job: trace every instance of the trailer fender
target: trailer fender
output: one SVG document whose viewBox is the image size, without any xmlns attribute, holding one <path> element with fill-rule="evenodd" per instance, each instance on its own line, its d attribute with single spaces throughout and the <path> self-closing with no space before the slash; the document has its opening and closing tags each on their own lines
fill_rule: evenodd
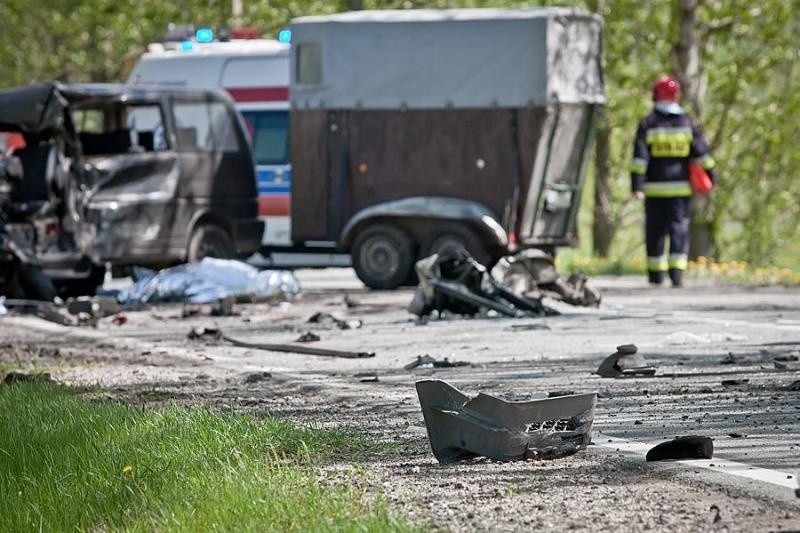
<svg viewBox="0 0 800 533">
<path fill-rule="evenodd" d="M 340 246 L 345 249 L 349 249 L 358 230 L 367 222 L 378 219 L 434 219 L 466 222 L 476 228 L 489 245 L 505 248 L 508 244 L 508 236 L 506 231 L 488 208 L 480 203 L 462 199 L 430 196 L 417 196 L 375 204 L 356 213 L 346 224 L 340 235 Z"/>
</svg>

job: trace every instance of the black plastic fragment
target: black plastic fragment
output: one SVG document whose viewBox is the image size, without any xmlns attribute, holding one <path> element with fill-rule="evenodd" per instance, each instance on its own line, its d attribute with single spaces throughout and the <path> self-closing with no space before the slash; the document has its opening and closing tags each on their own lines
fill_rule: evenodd
<svg viewBox="0 0 800 533">
<path fill-rule="evenodd" d="M 710 437 L 698 436 L 685 436 L 661 443 L 649 450 L 646 456 L 646 461 L 676 460 L 687 459 L 711 459 L 713 455 L 713 441 Z"/>
</svg>

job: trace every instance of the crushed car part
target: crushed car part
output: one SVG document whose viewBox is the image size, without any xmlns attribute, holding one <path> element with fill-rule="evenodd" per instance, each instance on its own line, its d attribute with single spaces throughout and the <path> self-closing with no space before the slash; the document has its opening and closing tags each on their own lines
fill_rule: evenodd
<svg viewBox="0 0 800 533">
<path fill-rule="evenodd" d="M 713 455 L 713 438 L 702 436 L 683 436 L 661 443 L 649 450 L 646 456 L 646 461 L 652 461 L 690 459 L 711 459 Z"/>
<path fill-rule="evenodd" d="M 468 366 L 470 363 L 463 361 L 451 361 L 446 357 L 441 360 L 436 359 L 426 353 L 425 355 L 417 356 L 415 360 L 405 365 L 403 369 L 410 370 L 422 366 L 430 365 L 434 368 L 448 368 Z"/>
<path fill-rule="evenodd" d="M 616 352 L 605 358 L 598 368 L 596 374 L 602 377 L 616 378 L 634 376 L 650 376 L 654 375 L 656 371 L 656 367 L 648 364 L 642 355 L 638 353 L 637 347 L 632 344 L 618 346 Z"/>
<path fill-rule="evenodd" d="M 519 402 L 508 402 L 480 392 L 476 398 L 471 398 L 447 383 L 439 380 L 423 380 L 415 383 L 433 454 L 440 463 L 446 464 L 479 456 L 505 461 L 530 458 L 551 459 L 570 455 L 585 448 L 591 440 L 591 431 L 597 395 L 593 393 Z"/>
<path fill-rule="evenodd" d="M 475 315 L 484 310 L 492 310 L 507 317 L 526 316 L 545 316 L 557 313 L 542 304 L 541 300 L 533 299 L 513 292 L 495 281 L 487 272 L 486 268 L 475 260 L 464 249 L 449 249 L 439 254 L 434 254 L 417 262 L 415 267 L 420 284 L 407 310 L 418 316 L 428 316 L 434 311 L 442 312 L 447 311 L 462 315 Z"/>
<path fill-rule="evenodd" d="M 516 293 L 531 296 L 547 297 L 577 306 L 599 307 L 602 297 L 599 291 L 590 285 L 587 277 L 581 273 L 574 273 L 565 280 L 558 272 L 555 266 L 554 256 L 540 249 L 529 248 L 512 255 L 501 258 L 492 269 L 491 274 L 494 280 Z"/>
<path fill-rule="evenodd" d="M 280 352 L 295 353 L 328 357 L 334 357 L 354 359 L 359 358 L 370 358 L 375 356 L 375 352 L 364 352 L 346 351 L 287 344 L 256 343 L 241 341 L 223 334 L 222 330 L 215 328 L 193 328 L 187 336 L 189 339 L 194 340 L 205 337 L 209 337 L 218 340 L 223 340 L 235 346 L 240 347 Z"/>
</svg>

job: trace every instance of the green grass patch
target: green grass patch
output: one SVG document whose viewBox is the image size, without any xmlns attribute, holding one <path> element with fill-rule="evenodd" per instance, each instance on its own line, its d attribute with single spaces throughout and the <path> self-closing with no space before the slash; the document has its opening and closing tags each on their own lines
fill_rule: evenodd
<svg viewBox="0 0 800 533">
<path fill-rule="evenodd" d="M 71 389 L 49 384 L 21 384 L 0 387 L 0 531 L 56 530 L 195 531 L 222 530 L 281 531 L 366 531 L 405 530 L 409 528 L 392 518 L 381 503 L 367 503 L 355 472 L 332 476 L 318 467 L 326 462 L 356 460 L 369 454 L 374 445 L 368 438 L 330 430 L 302 429 L 282 419 L 261 420 L 247 415 L 218 413 L 206 408 L 173 407 L 160 410 L 134 407 L 126 404 L 88 399 Z"/>
</svg>

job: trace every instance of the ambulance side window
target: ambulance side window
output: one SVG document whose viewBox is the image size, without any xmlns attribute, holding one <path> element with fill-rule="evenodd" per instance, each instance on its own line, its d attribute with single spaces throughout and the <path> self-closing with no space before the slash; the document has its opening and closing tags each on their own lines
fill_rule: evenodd
<svg viewBox="0 0 800 533">
<path fill-rule="evenodd" d="M 259 165 L 284 165 L 289 163 L 289 111 L 245 111 L 241 113 L 251 138 L 255 162 Z"/>
<path fill-rule="evenodd" d="M 176 102 L 173 107 L 178 144 L 180 151 L 193 152 L 238 152 L 240 148 L 236 135 L 234 118 L 224 104 L 220 102 Z"/>
</svg>

